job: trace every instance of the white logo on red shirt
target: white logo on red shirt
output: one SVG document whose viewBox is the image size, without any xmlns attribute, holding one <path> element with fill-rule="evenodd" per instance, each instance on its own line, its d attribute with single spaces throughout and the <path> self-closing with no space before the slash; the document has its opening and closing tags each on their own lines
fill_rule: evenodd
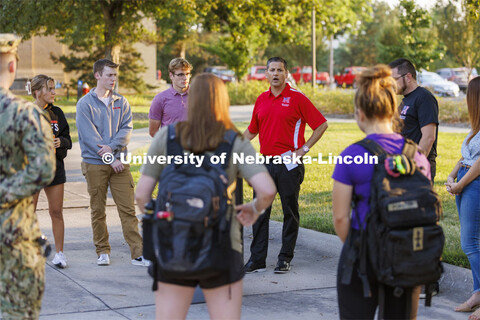
<svg viewBox="0 0 480 320">
<path fill-rule="evenodd" d="M 292 97 L 284 97 L 282 102 L 282 106 L 287 107 L 288 107 L 290 103 L 290 98 Z"/>
</svg>

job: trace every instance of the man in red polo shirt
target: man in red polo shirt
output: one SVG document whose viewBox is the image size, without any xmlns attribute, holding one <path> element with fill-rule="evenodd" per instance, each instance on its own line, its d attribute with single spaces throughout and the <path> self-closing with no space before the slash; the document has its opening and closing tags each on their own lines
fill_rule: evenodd
<svg viewBox="0 0 480 320">
<path fill-rule="evenodd" d="M 288 74 L 287 63 L 283 58 L 273 57 L 268 60 L 266 76 L 270 84 L 270 89 L 259 96 L 255 104 L 250 125 L 244 132 L 244 136 L 251 140 L 259 134 L 260 152 L 266 156 L 293 156 L 304 156 L 322 136 L 328 126 L 326 120 L 323 116 L 303 93 L 290 87 L 286 82 Z M 290 271 L 290 262 L 293 258 L 299 227 L 298 197 L 305 170 L 303 164 L 293 165 L 267 163 L 266 166 L 276 185 L 281 200 L 284 217 L 282 236 L 282 246 L 274 273 L 286 273 Z M 251 256 L 245 267 L 247 273 L 266 271 L 266 261 L 268 246 L 269 222 L 271 207 L 269 207 L 253 226 L 253 238 L 250 250 Z M 309 139 L 305 142 L 304 134 L 306 123 L 314 130 Z"/>
</svg>

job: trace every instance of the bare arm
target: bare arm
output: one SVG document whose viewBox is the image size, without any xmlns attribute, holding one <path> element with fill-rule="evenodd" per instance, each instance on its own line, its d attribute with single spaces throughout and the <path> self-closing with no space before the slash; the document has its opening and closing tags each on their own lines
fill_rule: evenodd
<svg viewBox="0 0 480 320">
<path fill-rule="evenodd" d="M 256 134 L 254 134 L 249 131 L 248 128 L 244 131 L 243 135 L 245 138 L 251 141 L 253 139 L 258 135 Z"/>
<path fill-rule="evenodd" d="M 149 119 L 149 133 L 152 138 L 159 129 L 161 125 L 161 120 L 159 120 Z"/>
<path fill-rule="evenodd" d="M 310 137 L 306 142 L 305 145 L 310 148 L 312 148 L 320 139 L 321 138 L 328 127 L 328 126 L 327 122 L 324 122 L 324 123 L 315 129 Z M 301 147 L 295 151 L 296 154 L 301 156 L 305 155 L 305 153 Z"/>
<path fill-rule="evenodd" d="M 431 123 L 421 128 L 422 136 L 420 140 L 418 145 L 419 145 L 424 154 L 428 156 L 435 140 L 435 136 L 437 124 L 433 123 Z"/>
<path fill-rule="evenodd" d="M 334 180 L 332 195 L 333 224 L 336 232 L 342 242 L 345 242 L 348 235 L 349 230 L 350 226 L 350 215 L 353 187 Z"/>
<path fill-rule="evenodd" d="M 460 167 L 460 162 L 463 158 L 457 163 L 457 164 L 450 174 L 448 178 L 446 183 L 447 189 L 451 194 L 460 194 L 466 186 L 467 186 L 475 179 L 480 175 L 480 158 L 475 161 L 468 171 L 462 178 L 459 182 L 457 179 L 457 183 L 453 182 L 449 182 L 449 178 L 450 179 L 453 173 L 457 174 Z"/>
<path fill-rule="evenodd" d="M 237 213 L 237 218 L 241 224 L 245 226 L 249 226 L 253 224 L 257 220 L 260 215 L 255 212 L 260 212 L 264 210 L 272 204 L 277 190 L 271 177 L 267 172 L 258 173 L 248 180 L 249 183 L 253 188 L 256 194 L 256 200 L 254 204 L 252 200 L 252 202 L 236 206 L 235 209 L 241 212 Z M 255 205 L 255 210 L 253 209 L 252 205 Z"/>
<path fill-rule="evenodd" d="M 447 183 L 453 183 L 457 177 L 459 169 L 460 169 L 461 163 L 461 162 L 464 158 L 463 157 L 459 159 L 455 166 L 452 170 L 450 174 L 448 175 L 447 179 Z"/>
<path fill-rule="evenodd" d="M 146 204 L 151 200 L 152 193 L 154 189 L 157 182 L 157 180 L 152 177 L 148 176 L 149 175 L 142 174 L 137 184 L 136 194 L 135 197 L 137 204 L 137 205 L 142 213 L 144 213 L 144 209 Z"/>
</svg>

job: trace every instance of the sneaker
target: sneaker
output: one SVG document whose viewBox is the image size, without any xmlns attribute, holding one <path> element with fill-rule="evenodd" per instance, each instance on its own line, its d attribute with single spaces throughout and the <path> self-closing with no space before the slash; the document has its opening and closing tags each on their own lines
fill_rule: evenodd
<svg viewBox="0 0 480 320">
<path fill-rule="evenodd" d="M 433 283 L 432 296 L 432 297 L 437 295 L 439 292 L 439 284 L 437 281 L 434 285 Z M 426 285 L 423 285 L 421 289 L 421 292 L 419 298 L 422 299 L 426 299 L 426 292 L 425 294 Z"/>
<path fill-rule="evenodd" d="M 264 264 L 259 264 L 255 263 L 252 261 L 248 261 L 246 265 L 245 266 L 245 271 L 247 274 L 261 272 L 265 272 L 266 270 L 266 265 Z"/>
<path fill-rule="evenodd" d="M 106 266 L 110 264 L 110 261 L 109 254 L 107 254 L 103 253 L 102 255 L 101 253 L 97 260 L 97 265 L 102 266 Z"/>
<path fill-rule="evenodd" d="M 65 268 L 67 265 L 66 258 L 64 254 L 60 251 L 61 252 L 56 253 L 52 261 L 52 264 L 59 268 Z"/>
<path fill-rule="evenodd" d="M 135 259 L 131 260 L 131 262 L 133 265 L 149 267 L 151 263 L 152 262 L 146 259 L 142 256 L 139 257 Z"/>
<path fill-rule="evenodd" d="M 275 269 L 274 268 L 274 273 L 281 274 L 287 273 L 289 272 L 291 268 L 290 263 L 285 261 L 279 260 Z"/>
</svg>

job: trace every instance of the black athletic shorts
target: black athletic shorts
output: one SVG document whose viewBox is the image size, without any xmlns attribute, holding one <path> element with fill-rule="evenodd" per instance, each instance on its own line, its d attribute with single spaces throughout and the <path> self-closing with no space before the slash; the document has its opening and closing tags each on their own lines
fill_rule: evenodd
<svg viewBox="0 0 480 320">
<path fill-rule="evenodd" d="M 64 165 L 64 161 L 57 158 L 56 161 L 56 167 L 55 176 L 53 180 L 48 186 L 49 187 L 61 184 L 64 184 L 66 181 L 66 177 Z"/>
<path fill-rule="evenodd" d="M 222 272 L 217 275 L 211 277 L 206 279 L 196 280 L 190 280 L 182 279 L 165 277 L 159 267 L 157 270 L 155 280 L 164 283 L 190 287 L 196 287 L 198 284 L 201 288 L 210 289 L 219 287 L 233 283 L 238 281 L 242 279 L 245 274 L 242 255 L 236 251 L 232 251 L 232 261 L 230 269 L 228 272 Z"/>
</svg>

